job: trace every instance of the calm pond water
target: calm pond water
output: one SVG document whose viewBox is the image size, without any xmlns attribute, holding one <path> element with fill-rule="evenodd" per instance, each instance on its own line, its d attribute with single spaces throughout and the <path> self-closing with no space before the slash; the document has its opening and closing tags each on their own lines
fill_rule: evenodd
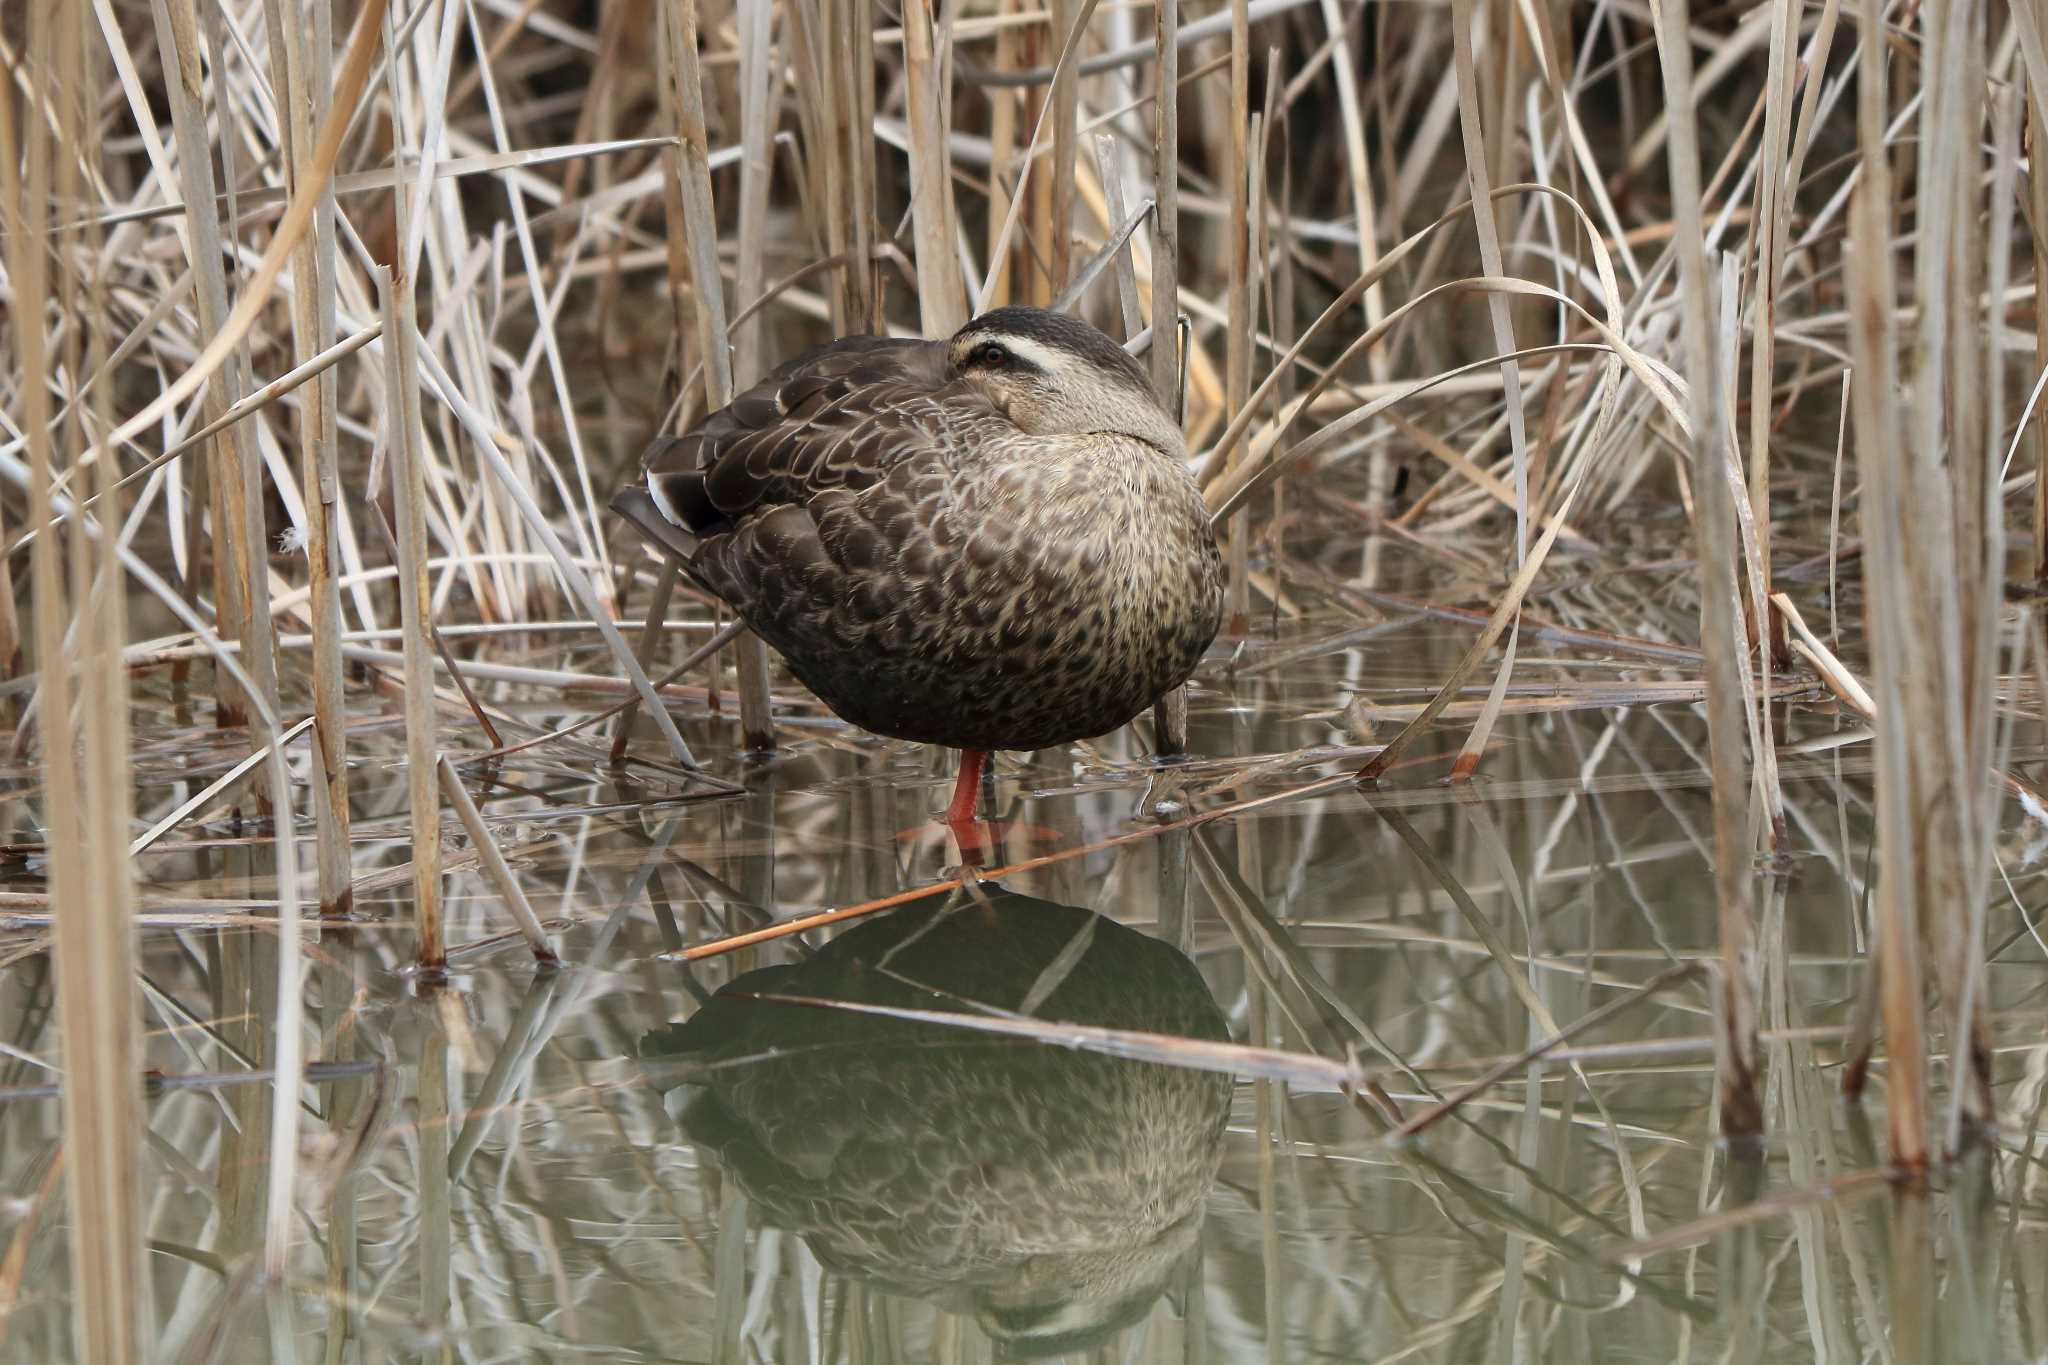
<svg viewBox="0 0 2048 1365">
<path fill-rule="evenodd" d="M 943 883 L 958 854 L 935 832 L 902 839 L 945 799 L 941 759 L 820 722 L 793 724 L 779 757 L 744 766 L 697 703 L 688 735 L 745 797 L 708 800 L 644 766 L 624 781 L 595 746 L 552 745 L 468 777 L 570 966 L 538 973 L 470 860 L 446 880 L 455 979 L 439 992 L 413 982 L 401 739 L 392 703 L 357 687 L 359 919 L 308 933 L 306 1136 L 289 1281 L 267 1290 L 250 1268 L 262 1221 L 268 1086 L 230 1082 L 267 1062 L 273 1038 L 275 938 L 246 917 L 271 895 L 262 846 L 215 811 L 147 856 L 144 967 L 151 1065 L 183 1081 L 150 1098 L 146 1185 L 161 1360 L 975 1362 L 1034 1355 L 1091 1362 L 2040 1360 L 2048 1349 L 2048 1205 L 2037 1139 L 2044 1075 L 2041 829 L 2010 813 L 1990 929 L 2005 1147 L 1987 1167 L 1944 1174 L 1930 1195 L 1895 1196 L 1881 1181 L 1882 1066 L 1863 1109 L 1836 1099 L 1841 1041 L 1864 975 L 1870 755 L 1832 709 L 1806 693 L 1777 709 L 1788 837 L 1761 904 L 1771 1141 L 1754 1168 L 1715 1144 L 1708 977 L 1671 971 L 1715 951 L 1704 725 L 1686 658 L 1524 630 L 1511 702 L 1476 783 L 1441 784 L 1466 725 L 1449 722 L 1377 790 L 1335 789 L 1160 833 L 1157 815 L 1211 810 L 1357 767 L 1469 645 L 1471 629 L 1392 598 L 1358 598 L 1221 641 L 1193 696 L 1192 761 L 1159 768 L 1131 734 L 1067 752 L 1005 756 L 998 800 L 1014 825 L 999 861 L 1071 855 L 802 937 L 690 963 L 674 952 L 767 921 Z M 43 929 L 29 916 L 11 930 L 0 998 L 9 1095 L 0 1108 L 5 1359 L 69 1357 L 57 1103 L 36 1087 L 59 1058 Z M 1408 1143 L 1390 1143 L 1376 1104 L 1335 1084 L 1227 1075 L 878 1012 L 911 1010 L 1223 1040 L 1354 1063 L 1405 1116 L 1593 1010 L 1620 1002 L 1567 1050 L 1520 1066 Z M 136 761 L 143 820 L 169 811 L 245 752 L 186 712 L 163 669 L 139 678 Z M 1690 570 L 1657 566 L 1568 582 L 1535 606 L 1547 622 L 1682 639 Z M 503 685 L 485 695 L 539 725 L 588 713 L 599 701 Z M 493 643 L 489 658 L 563 667 L 560 635 Z M 487 747 L 451 716 L 445 747 Z M 9 868 L 21 892 L 41 885 L 34 861 Z M 18 800 L 10 838 L 36 837 Z M 566 666 L 602 669 L 582 642 Z"/>
</svg>

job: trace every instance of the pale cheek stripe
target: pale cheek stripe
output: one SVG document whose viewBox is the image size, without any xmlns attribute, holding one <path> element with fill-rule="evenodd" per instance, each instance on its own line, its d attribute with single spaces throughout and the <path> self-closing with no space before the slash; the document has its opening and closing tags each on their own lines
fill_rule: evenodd
<svg viewBox="0 0 2048 1365">
<path fill-rule="evenodd" d="M 646 477 L 646 484 L 651 497 L 660 515 L 671 524 L 680 529 L 688 529 L 682 520 L 676 513 L 663 491 L 660 477 L 650 470 Z"/>
</svg>

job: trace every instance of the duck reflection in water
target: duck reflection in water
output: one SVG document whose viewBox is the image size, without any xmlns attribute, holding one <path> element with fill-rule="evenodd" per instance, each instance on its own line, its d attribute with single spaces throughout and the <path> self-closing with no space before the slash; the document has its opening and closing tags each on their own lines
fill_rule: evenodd
<svg viewBox="0 0 2048 1365">
<path fill-rule="evenodd" d="M 1086 1349 L 1145 1316 L 1198 1240 L 1206 1193 L 1218 1167 L 1233 1085 L 1229 1077 L 936 1024 L 751 998 L 765 993 L 958 1013 L 987 1005 L 1052 1021 L 1225 1040 L 1228 1027 L 1193 962 L 1172 947 L 1089 912 L 982 885 L 942 906 L 917 905 L 859 925 L 804 962 L 752 971 L 731 982 L 686 1022 L 647 1036 L 641 1047 L 656 1083 L 680 1085 L 670 1099 L 692 1141 L 716 1152 L 767 1225 L 797 1232 L 827 1269 L 972 1317 L 1009 1356 L 1042 1356 Z"/>
</svg>

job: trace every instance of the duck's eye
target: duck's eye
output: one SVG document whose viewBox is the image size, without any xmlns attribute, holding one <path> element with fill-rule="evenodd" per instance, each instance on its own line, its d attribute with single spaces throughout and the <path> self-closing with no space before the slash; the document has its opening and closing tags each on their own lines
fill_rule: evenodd
<svg viewBox="0 0 2048 1365">
<path fill-rule="evenodd" d="M 1009 354 L 1003 346 L 995 343 L 986 343 L 977 348 L 974 358 L 976 364 L 993 368 L 1005 365 L 1009 359 Z"/>
</svg>

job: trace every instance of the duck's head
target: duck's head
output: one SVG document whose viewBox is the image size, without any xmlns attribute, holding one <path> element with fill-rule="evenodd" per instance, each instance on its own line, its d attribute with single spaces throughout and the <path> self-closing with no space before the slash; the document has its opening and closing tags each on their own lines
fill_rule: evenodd
<svg viewBox="0 0 2048 1365">
<path fill-rule="evenodd" d="M 1181 430 L 1156 399 L 1146 373 L 1124 349 L 1086 321 L 1037 308 L 1016 306 L 993 310 L 966 323 L 947 343 L 947 364 L 955 374 L 979 387 L 1019 428 L 1033 435 L 1074 435 L 1109 431 L 1133 437 L 1179 459 L 1187 453 Z"/>
</svg>

